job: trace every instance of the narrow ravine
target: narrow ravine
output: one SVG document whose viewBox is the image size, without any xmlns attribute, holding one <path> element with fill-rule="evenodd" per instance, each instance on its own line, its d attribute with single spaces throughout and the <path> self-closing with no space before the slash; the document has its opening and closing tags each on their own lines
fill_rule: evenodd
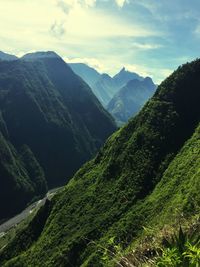
<svg viewBox="0 0 200 267">
<path fill-rule="evenodd" d="M 35 202 L 30 205 L 20 213 L 9 219 L 0 225 L 0 238 L 4 236 L 8 230 L 12 229 L 11 228 L 16 226 L 21 222 L 27 218 L 30 214 L 34 212 L 37 207 L 37 209 L 44 205 L 44 204 L 47 198 L 48 199 L 50 200 L 61 188 L 60 186 L 59 188 L 55 188 L 48 191 L 44 198 L 39 200 Z"/>
</svg>

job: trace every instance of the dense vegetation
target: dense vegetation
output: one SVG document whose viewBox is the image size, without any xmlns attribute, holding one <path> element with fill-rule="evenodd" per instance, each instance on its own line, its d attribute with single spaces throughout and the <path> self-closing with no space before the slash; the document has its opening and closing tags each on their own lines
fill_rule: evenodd
<svg viewBox="0 0 200 267">
<path fill-rule="evenodd" d="M 165 224 L 170 224 L 183 215 L 186 220 L 199 213 L 200 201 L 199 191 L 200 187 L 200 156 L 200 109 L 199 105 L 200 93 L 200 59 L 182 66 L 161 84 L 153 97 L 136 117 L 110 137 L 94 159 L 83 166 L 76 174 L 62 192 L 55 197 L 47 208 L 48 216 L 41 216 L 42 211 L 35 218 L 39 222 L 41 217 L 46 219 L 41 219 L 43 227 L 40 235 L 34 233 L 32 224 L 15 238 L 0 254 L 0 266 L 55 266 L 109 266 L 113 259 L 105 259 L 102 247 L 110 246 L 109 240 L 113 240 L 124 249 L 136 242 L 142 234 L 144 226 L 154 226 L 161 227 Z M 29 243 L 25 250 L 22 245 L 28 237 Z M 30 233 L 33 233 L 30 241 Z M 115 245 L 109 249 L 115 249 Z"/>
<path fill-rule="evenodd" d="M 78 77 L 67 65 L 61 58 L 52 52 L 40 53 L 30 54 L 24 57 L 20 60 L 0 62 L 0 174 L 0 219 L 5 218 L 13 214 L 22 208 L 35 197 L 43 196 L 48 188 L 52 188 L 65 184 L 77 169 L 94 154 L 104 141 L 116 128 L 112 118 L 104 109 L 91 91 L 87 84 Z"/>
<path fill-rule="evenodd" d="M 156 89 L 156 85 L 153 82 L 151 78 L 147 77 L 145 79 L 140 81 L 140 80 L 135 79 L 130 81 L 123 87 L 114 96 L 108 104 L 107 106 L 107 110 L 112 114 L 115 119 L 117 123 L 117 124 L 122 125 L 127 122 L 130 118 L 137 114 L 147 101 L 152 96 Z"/>
<path fill-rule="evenodd" d="M 171 239 L 164 239 L 163 244 L 164 242 L 165 247 L 161 250 L 161 254 L 160 256 L 156 258 L 156 266 L 159 267 L 172 267 L 170 266 L 179 267 L 183 266 L 186 267 L 196 267 L 199 265 L 200 261 L 200 240 L 199 227 L 196 228 L 193 232 L 188 234 L 182 230 L 182 227 L 180 227 L 178 234 L 174 234 L 169 238 Z"/>
</svg>

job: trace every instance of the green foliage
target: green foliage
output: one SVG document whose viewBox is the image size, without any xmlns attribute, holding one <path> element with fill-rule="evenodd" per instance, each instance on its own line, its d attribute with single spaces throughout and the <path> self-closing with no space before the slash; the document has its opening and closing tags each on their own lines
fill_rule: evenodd
<svg viewBox="0 0 200 267">
<path fill-rule="evenodd" d="M 162 251 L 162 257 L 157 260 L 157 262 L 156 266 L 161 267 L 176 267 L 181 266 L 180 263 L 181 265 L 181 260 L 177 249 L 175 248 L 171 248 L 173 249 L 166 249 Z"/>
<path fill-rule="evenodd" d="M 11 246 L 8 243 L 6 246 L 6 253 L 3 254 L 4 261 L 5 261 L 11 257 L 14 257 L 28 248 L 32 245 L 32 243 L 36 241 L 40 235 L 44 227 L 49 214 L 50 214 L 51 208 L 51 204 L 49 200 L 47 199 L 44 205 L 40 209 L 30 222 L 17 232 L 15 237 Z M 2 252 L 0 250 L 0 256 Z"/>
<path fill-rule="evenodd" d="M 170 240 L 165 239 L 164 242 L 165 247 L 162 251 L 162 256 L 160 256 L 157 260 L 156 266 L 161 267 L 177 267 L 181 266 L 186 267 L 198 267 L 200 263 L 200 237 L 199 233 L 194 232 L 191 236 L 186 233 L 187 232 L 184 233 L 181 227 L 180 227 L 178 235 L 176 234 L 173 235 Z"/>
<path fill-rule="evenodd" d="M 59 267 L 64 266 L 90 266 L 94 267 L 109 266 L 107 262 L 108 258 L 102 260 L 102 250 L 99 251 L 99 247 L 109 248 L 110 237 L 115 237 L 114 242 L 111 246 L 120 244 L 120 249 L 125 250 L 133 241 L 137 241 L 143 233 L 143 227 L 162 227 L 166 224 L 176 223 L 183 215 L 186 220 L 195 214 L 199 213 L 200 201 L 199 191 L 200 187 L 200 128 L 199 124 L 200 112 L 199 104 L 200 94 L 199 86 L 200 82 L 200 61 L 196 61 L 179 69 L 160 85 L 154 97 L 148 102 L 140 113 L 124 127 L 110 137 L 94 159 L 83 166 L 77 173 L 61 193 L 55 196 L 51 211 L 48 217 L 44 228 L 39 238 L 23 251 L 18 253 L 17 258 L 10 257 L 5 266 L 17 266 L 17 262 L 26 262 L 27 266 Z M 0 265 L 5 262 L 3 253 L 6 253 L 6 249 L 0 256 Z M 14 245 L 14 241 L 9 244 L 11 249 Z M 169 256 L 169 249 L 165 254 Z M 177 257 L 173 256 L 173 260 Z"/>
<path fill-rule="evenodd" d="M 195 267 L 199 267 L 200 265 L 200 246 L 199 242 L 197 247 L 197 245 L 193 245 L 188 242 L 186 245 L 187 249 L 186 250 L 183 254 L 184 258 L 188 259 L 190 265 L 188 266 Z"/>
<path fill-rule="evenodd" d="M 102 251 L 103 254 L 101 258 L 106 266 L 107 265 L 114 259 L 115 259 L 116 263 L 122 256 L 123 250 L 121 244 L 116 242 L 114 237 L 110 237 L 112 238 L 108 239 L 107 244 L 104 245 L 106 246 L 101 246 L 98 244 L 97 243 L 97 248 L 99 245 L 99 247 Z"/>
</svg>

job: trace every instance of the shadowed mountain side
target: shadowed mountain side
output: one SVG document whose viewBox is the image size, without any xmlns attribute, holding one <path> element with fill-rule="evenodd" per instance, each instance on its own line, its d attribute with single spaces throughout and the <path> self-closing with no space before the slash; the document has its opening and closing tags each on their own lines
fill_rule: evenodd
<svg viewBox="0 0 200 267">
<path fill-rule="evenodd" d="M 0 187 L 3 192 L 0 211 L 7 209 L 7 215 L 12 214 L 35 196 L 39 196 L 47 191 L 47 187 L 52 188 L 65 184 L 79 167 L 86 161 L 92 157 L 105 140 L 116 128 L 112 118 L 101 105 L 86 83 L 72 71 L 62 59 L 53 52 L 46 53 L 42 52 L 23 57 L 23 60 L 18 60 L 10 62 L 4 61 L 0 62 L 0 109 L 1 115 L 0 126 L 2 145 L 2 152 L 0 183 Z M 10 201 L 11 197 L 16 200 L 20 194 L 22 201 L 14 202 Z M 1 211 L 1 218 L 5 216 Z M 37 176 L 40 181 L 37 182 Z M 37 168 L 34 166 L 41 166 Z"/>
</svg>

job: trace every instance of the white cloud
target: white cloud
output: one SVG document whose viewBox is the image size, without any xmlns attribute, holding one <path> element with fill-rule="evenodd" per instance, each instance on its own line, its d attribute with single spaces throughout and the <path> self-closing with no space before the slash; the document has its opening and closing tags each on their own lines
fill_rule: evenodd
<svg viewBox="0 0 200 267">
<path fill-rule="evenodd" d="M 149 66 L 145 66 L 141 64 L 142 65 L 134 64 L 125 64 L 124 66 L 127 70 L 138 73 L 139 74 L 144 77 L 151 77 L 154 81 L 154 82 L 158 84 L 160 83 L 171 74 L 172 74 L 173 70 L 171 69 L 165 68 L 161 68 Z"/>
<path fill-rule="evenodd" d="M 35 50 L 29 50 L 27 51 L 21 51 L 15 54 L 16 56 L 20 58 L 26 54 L 31 53 L 38 52 Z"/>
<path fill-rule="evenodd" d="M 78 36 L 78 38 L 83 38 L 85 39 L 89 37 L 92 39 L 106 37 L 110 38 L 115 36 L 120 38 L 121 37 L 139 37 L 156 36 L 160 35 L 160 33 L 150 29 L 150 28 L 138 25 L 137 23 L 131 24 L 127 22 L 122 18 L 114 16 L 115 15 L 109 15 L 104 12 L 98 12 L 92 9 L 85 9 L 79 6 L 75 6 L 70 12 L 66 19 L 66 24 L 68 28 L 67 33 L 73 36 Z"/>
<path fill-rule="evenodd" d="M 124 6 L 124 4 L 128 1 L 126 0 L 115 0 L 116 3 L 120 8 Z"/>
<path fill-rule="evenodd" d="M 171 74 L 172 74 L 174 70 L 166 68 L 162 68 L 164 69 L 160 69 L 160 75 L 167 77 Z"/>
<path fill-rule="evenodd" d="M 69 13 L 71 9 L 78 7 L 93 7 L 95 5 L 96 1 L 97 0 L 56 0 L 57 4 L 58 7 L 61 8 L 62 11 L 66 14 L 68 14 Z"/>
<path fill-rule="evenodd" d="M 96 1 L 97 0 L 85 0 L 85 2 L 86 6 L 93 7 L 95 5 Z"/>
<path fill-rule="evenodd" d="M 125 66 L 124 67 L 128 70 L 132 72 L 135 72 L 139 74 L 144 77 L 148 76 L 152 76 L 152 74 L 148 69 L 148 68 L 141 65 L 133 64 L 125 64 Z"/>
<path fill-rule="evenodd" d="M 61 37 L 65 34 L 65 31 L 64 22 L 60 21 L 62 22 L 58 22 L 56 21 L 51 25 L 50 29 L 50 33 L 51 32 L 53 36 L 60 38 Z"/>
<path fill-rule="evenodd" d="M 157 36 L 161 34 L 151 29 L 151 28 L 142 26 L 136 23 L 129 23 L 122 17 L 94 8 L 89 8 L 94 6 L 96 2 L 95 0 L 56 0 L 52 1 L 46 0 L 25 1 L 19 0 L 1 0 L 0 17 L 0 29 L 1 49 L 10 50 L 10 49 L 17 53 L 21 51 L 27 50 L 48 49 L 59 50 L 61 46 L 64 49 L 69 49 L 69 45 L 72 51 L 74 46 L 80 46 L 80 49 L 85 48 L 90 49 L 92 45 L 94 50 L 94 41 L 97 48 L 100 46 L 100 42 L 105 45 L 100 47 L 105 50 L 108 44 L 108 40 L 113 38 Z M 56 42 L 59 36 L 60 42 Z"/>
<path fill-rule="evenodd" d="M 135 0 L 136 3 L 146 8 L 147 9 L 153 14 L 157 11 L 160 6 L 162 6 L 162 2 L 161 4 L 160 1 L 156 1 L 142 0 Z"/>
<path fill-rule="evenodd" d="M 64 59 L 66 63 L 82 63 L 86 64 L 91 67 L 96 69 L 98 71 L 102 73 L 104 72 L 105 68 L 105 67 L 98 59 L 94 58 L 69 58 L 65 57 L 62 59 Z"/>
<path fill-rule="evenodd" d="M 142 50 L 146 50 L 157 49 L 162 47 L 162 45 L 158 44 L 152 44 L 144 43 L 140 43 L 134 42 L 136 43 L 132 43 L 132 47 L 135 48 Z"/>
<path fill-rule="evenodd" d="M 138 50 L 156 49 L 158 46 L 154 44 L 135 42 L 131 45 L 130 41 L 135 37 L 146 37 L 161 36 L 161 32 L 152 29 L 150 25 L 145 26 L 136 21 L 134 23 L 127 20 L 123 14 L 119 16 L 118 12 L 111 12 L 108 10 L 98 8 L 95 0 L 42 0 L 27 1 L 21 0 L 0 0 L 1 4 L 0 13 L 0 35 L 1 45 L 0 49 L 8 52 L 12 54 L 21 55 L 31 51 L 44 51 L 53 50 L 63 57 L 67 57 L 73 62 L 82 62 L 87 64 L 101 72 L 106 72 L 112 75 L 116 73 L 124 64 L 124 62 L 129 63 L 134 61 L 134 56 L 137 56 Z M 134 69 L 142 74 L 146 72 L 149 73 L 146 69 Z M 115 0 L 108 0 L 112 3 Z M 132 49 L 133 46 L 138 49 Z"/>
<path fill-rule="evenodd" d="M 66 14 L 68 14 L 70 10 L 72 7 L 72 5 L 71 4 L 67 2 L 62 0 L 58 0 L 57 2 L 57 6 L 60 8 L 61 8 L 62 11 Z"/>
</svg>

